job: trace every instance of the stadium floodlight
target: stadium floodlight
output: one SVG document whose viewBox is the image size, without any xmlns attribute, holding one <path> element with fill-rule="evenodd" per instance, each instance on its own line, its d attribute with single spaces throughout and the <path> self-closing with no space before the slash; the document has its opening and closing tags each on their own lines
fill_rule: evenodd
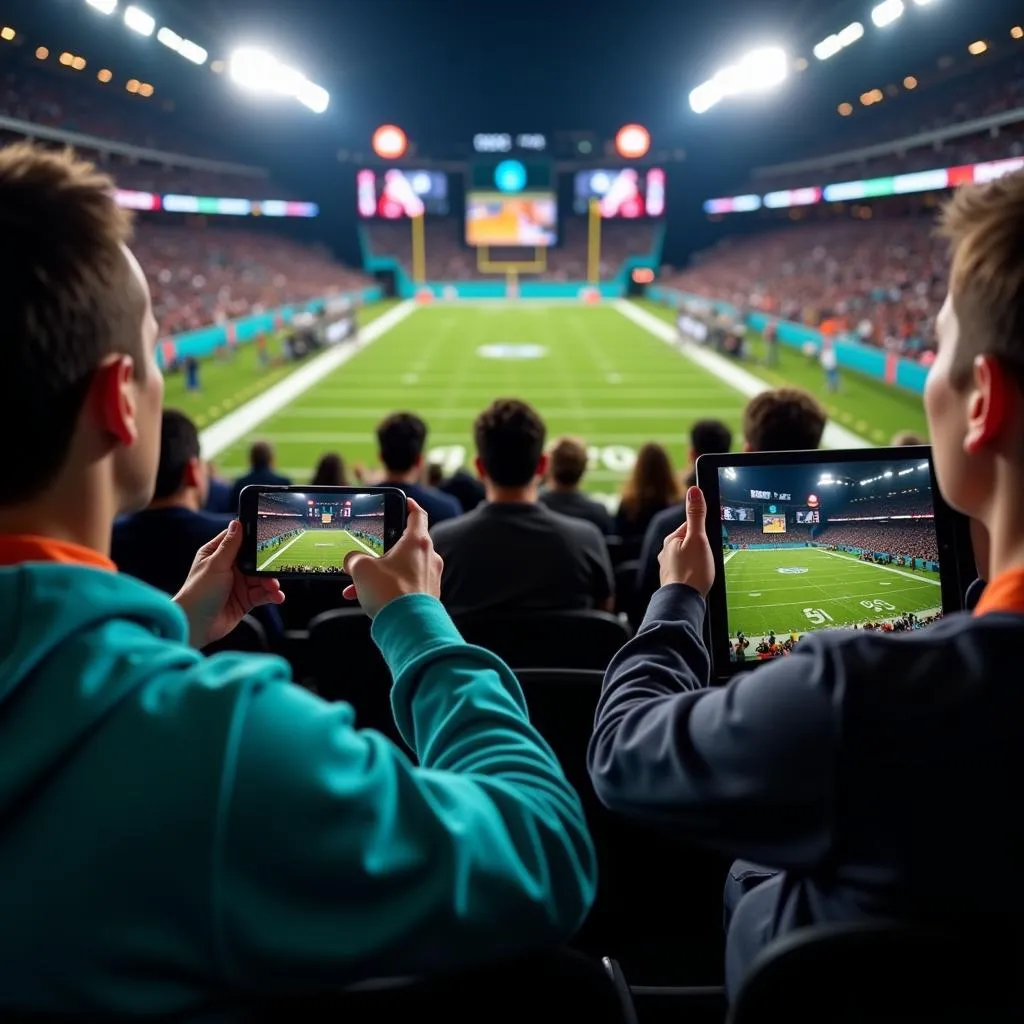
<svg viewBox="0 0 1024 1024">
<path fill-rule="evenodd" d="M 816 59 L 824 61 L 839 53 L 843 48 L 839 38 L 838 34 L 833 34 L 815 45 L 812 52 Z"/>
<path fill-rule="evenodd" d="M 200 65 L 206 62 L 208 54 L 205 49 L 192 41 L 182 37 L 172 30 L 165 26 L 160 28 L 157 34 L 158 41 L 193 63 Z"/>
<path fill-rule="evenodd" d="M 116 11 L 118 4 L 118 0 L 86 0 L 87 4 L 101 13 L 107 15 L 111 15 Z"/>
<path fill-rule="evenodd" d="M 894 23 L 904 13 L 905 7 L 904 0 L 883 0 L 883 2 L 877 5 L 871 12 L 872 21 L 877 27 L 882 28 Z"/>
<path fill-rule="evenodd" d="M 865 32 L 863 24 L 858 21 L 848 25 L 837 34 L 837 38 L 843 47 L 846 48 L 862 38 Z"/>
<path fill-rule="evenodd" d="M 696 87 L 689 93 L 689 102 L 692 110 L 698 114 L 702 114 L 709 110 L 723 99 L 724 95 L 718 83 L 713 80 L 709 80 Z"/>
<path fill-rule="evenodd" d="M 689 95 L 689 103 L 694 112 L 701 115 L 725 98 L 731 96 L 764 92 L 778 85 L 789 76 L 789 60 L 784 50 L 778 47 L 768 46 L 750 51 L 736 63 L 722 68 L 709 80 L 696 87 Z"/>
<path fill-rule="evenodd" d="M 287 96 L 297 100 L 315 113 L 323 113 L 329 106 L 330 97 L 326 89 L 312 82 L 298 71 L 283 64 L 267 51 L 253 47 L 241 47 L 232 54 L 229 63 L 229 75 L 237 85 L 257 94 Z"/>
<path fill-rule="evenodd" d="M 123 19 L 126 26 L 139 34 L 146 36 L 152 36 L 156 26 L 156 20 L 149 14 L 136 6 L 128 6 L 124 12 Z"/>
</svg>

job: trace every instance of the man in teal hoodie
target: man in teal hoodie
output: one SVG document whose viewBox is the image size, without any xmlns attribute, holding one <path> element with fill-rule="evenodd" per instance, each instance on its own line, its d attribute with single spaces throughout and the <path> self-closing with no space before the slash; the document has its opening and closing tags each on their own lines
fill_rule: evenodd
<svg viewBox="0 0 1024 1024">
<path fill-rule="evenodd" d="M 5 371 L 0 377 L 0 418 L 9 453 L 0 489 L 0 1010 L 108 1016 L 193 1012 L 216 999 L 336 989 L 364 977 L 414 974 L 470 965 L 563 941 L 579 926 L 595 894 L 595 858 L 578 798 L 528 717 L 515 677 L 496 656 L 464 643 L 438 601 L 441 564 L 428 538 L 425 513 L 411 502 L 407 533 L 385 558 L 354 557 L 348 567 L 394 679 L 394 715 L 419 764 L 376 733 L 356 731 L 350 706 L 326 703 L 292 683 L 287 663 L 275 658 L 232 654 L 206 658 L 197 649 L 231 630 L 251 607 L 284 600 L 277 581 L 245 580 L 234 567 L 241 535 L 236 523 L 199 552 L 192 574 L 175 600 L 115 571 L 108 554 L 113 518 L 148 503 L 157 467 L 163 384 L 155 359 L 157 332 L 145 280 L 127 245 L 130 225 L 111 197 L 111 181 L 70 157 L 19 144 L 0 151 L 0 244 L 6 249 L 0 294 Z"/>
</svg>

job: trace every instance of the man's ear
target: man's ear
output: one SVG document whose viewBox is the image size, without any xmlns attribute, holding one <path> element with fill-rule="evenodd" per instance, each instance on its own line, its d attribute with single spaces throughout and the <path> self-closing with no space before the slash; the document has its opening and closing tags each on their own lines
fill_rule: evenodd
<svg viewBox="0 0 1024 1024">
<path fill-rule="evenodd" d="M 1011 382 L 1006 369 L 998 360 L 989 355 L 979 355 L 974 361 L 968 399 L 967 424 L 964 440 L 964 449 L 967 454 L 976 454 L 999 439 L 1005 425 L 1009 411 Z"/>
<path fill-rule="evenodd" d="M 540 479 L 544 479 L 548 471 L 550 460 L 548 453 L 542 453 L 538 461 L 536 472 L 536 477 Z"/>
<path fill-rule="evenodd" d="M 478 478 L 482 481 L 487 481 L 487 475 L 484 464 L 481 458 L 478 455 L 474 460 L 474 465 Z"/>
<path fill-rule="evenodd" d="M 138 433 L 136 422 L 136 404 L 132 386 L 135 375 L 134 362 L 130 356 L 122 354 L 112 358 L 96 370 L 90 390 L 92 402 L 100 427 L 125 447 L 130 447 L 137 441 Z"/>
<path fill-rule="evenodd" d="M 182 483 L 183 488 L 202 488 L 206 482 L 206 470 L 200 458 L 194 457 L 189 459 L 184 472 Z"/>
</svg>

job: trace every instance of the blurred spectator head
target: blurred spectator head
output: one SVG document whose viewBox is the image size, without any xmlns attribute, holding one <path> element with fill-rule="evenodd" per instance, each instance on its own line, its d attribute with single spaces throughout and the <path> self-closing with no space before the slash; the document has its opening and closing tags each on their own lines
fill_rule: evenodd
<svg viewBox="0 0 1024 1024">
<path fill-rule="evenodd" d="M 444 475 L 442 465 L 435 463 L 431 463 L 427 468 L 426 481 L 428 486 L 437 488 L 443 483 Z"/>
<path fill-rule="evenodd" d="M 272 467 L 274 460 L 274 452 L 272 447 L 269 442 L 263 441 L 257 441 L 250 447 L 250 464 L 252 471 L 257 472 L 268 470 Z"/>
<path fill-rule="evenodd" d="M 755 452 L 770 451 L 794 451 L 815 449 L 819 447 L 827 421 L 827 414 L 819 402 L 807 392 L 796 388 L 784 387 L 763 392 L 750 400 L 745 409 L 743 419 L 743 431 L 746 450 Z"/>
<path fill-rule="evenodd" d="M 588 459 L 587 447 L 581 439 L 574 437 L 561 437 L 554 442 L 549 451 L 549 465 L 548 474 L 556 486 L 566 489 L 578 487 L 587 469 Z"/>
<path fill-rule="evenodd" d="M 311 485 L 320 486 L 347 486 L 347 480 L 346 468 L 342 458 L 338 453 L 328 453 L 320 457 L 311 480 Z"/>
<path fill-rule="evenodd" d="M 1024 272 L 1024 174 L 1016 172 L 984 186 L 960 189 L 944 209 L 941 230 L 952 248 L 949 294 L 937 321 L 938 353 L 926 381 L 925 400 L 937 476 L 945 498 L 954 506 L 971 517 L 1006 500 L 1019 504 L 1020 466 L 1024 456 Z"/>
<path fill-rule="evenodd" d="M 427 435 L 427 426 L 421 418 L 412 413 L 400 412 L 389 416 L 379 424 L 376 431 L 380 461 L 389 472 L 400 474 L 408 473 L 421 464 Z"/>
<path fill-rule="evenodd" d="M 159 462 L 153 498 L 153 502 L 183 504 L 198 511 L 205 504 L 208 487 L 208 471 L 201 459 L 199 435 L 196 426 L 188 416 L 177 410 L 164 410 L 161 429 Z"/>
<path fill-rule="evenodd" d="M 692 464 L 700 455 L 726 453 L 730 451 L 732 443 L 732 433 L 728 426 L 718 420 L 712 419 L 704 419 L 695 423 L 691 430 L 691 441 L 690 460 Z"/>
<path fill-rule="evenodd" d="M 911 431 L 902 431 L 895 434 L 891 441 L 891 446 L 898 447 L 927 445 L 928 441 L 920 435 Z"/>
<path fill-rule="evenodd" d="M 0 423 L 7 439 L 26 438 L 27 444 L 9 444 L 0 486 L 0 505 L 14 505 L 40 498 L 64 471 L 91 473 L 101 463 L 110 469 L 101 476 L 117 511 L 135 510 L 150 501 L 158 461 L 163 383 L 155 358 L 156 327 L 142 271 L 126 246 L 131 234 L 130 220 L 112 199 L 113 182 L 68 151 L 54 152 L 23 142 L 0 150 L 0 243 L 6 253 L 0 278 L 0 305 L 4 319 L 4 372 L 0 380 Z"/>
<path fill-rule="evenodd" d="M 540 416 L 530 405 L 515 399 L 498 399 L 479 415 L 474 426 L 478 473 L 500 488 L 522 488 L 527 486 L 538 476 L 543 476 L 547 469 L 547 457 L 544 452 L 546 427 Z"/>
<path fill-rule="evenodd" d="M 630 515 L 636 516 L 646 510 L 664 508 L 679 501 L 681 497 L 680 487 L 669 456 L 665 448 L 657 443 L 646 443 L 640 448 L 632 471 L 623 488 L 622 505 Z"/>
</svg>

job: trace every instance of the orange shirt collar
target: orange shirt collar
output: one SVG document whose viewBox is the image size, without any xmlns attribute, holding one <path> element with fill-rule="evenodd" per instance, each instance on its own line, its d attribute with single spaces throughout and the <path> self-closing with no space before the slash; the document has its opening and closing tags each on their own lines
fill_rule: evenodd
<svg viewBox="0 0 1024 1024">
<path fill-rule="evenodd" d="M 10 566 L 28 562 L 45 562 L 81 565 L 116 572 L 116 566 L 110 559 L 89 548 L 69 542 L 39 536 L 25 535 L 0 535 L 0 566 Z"/>
<path fill-rule="evenodd" d="M 1024 613 L 1024 568 L 1006 570 L 988 583 L 974 611 L 975 616 L 999 612 Z"/>
</svg>

